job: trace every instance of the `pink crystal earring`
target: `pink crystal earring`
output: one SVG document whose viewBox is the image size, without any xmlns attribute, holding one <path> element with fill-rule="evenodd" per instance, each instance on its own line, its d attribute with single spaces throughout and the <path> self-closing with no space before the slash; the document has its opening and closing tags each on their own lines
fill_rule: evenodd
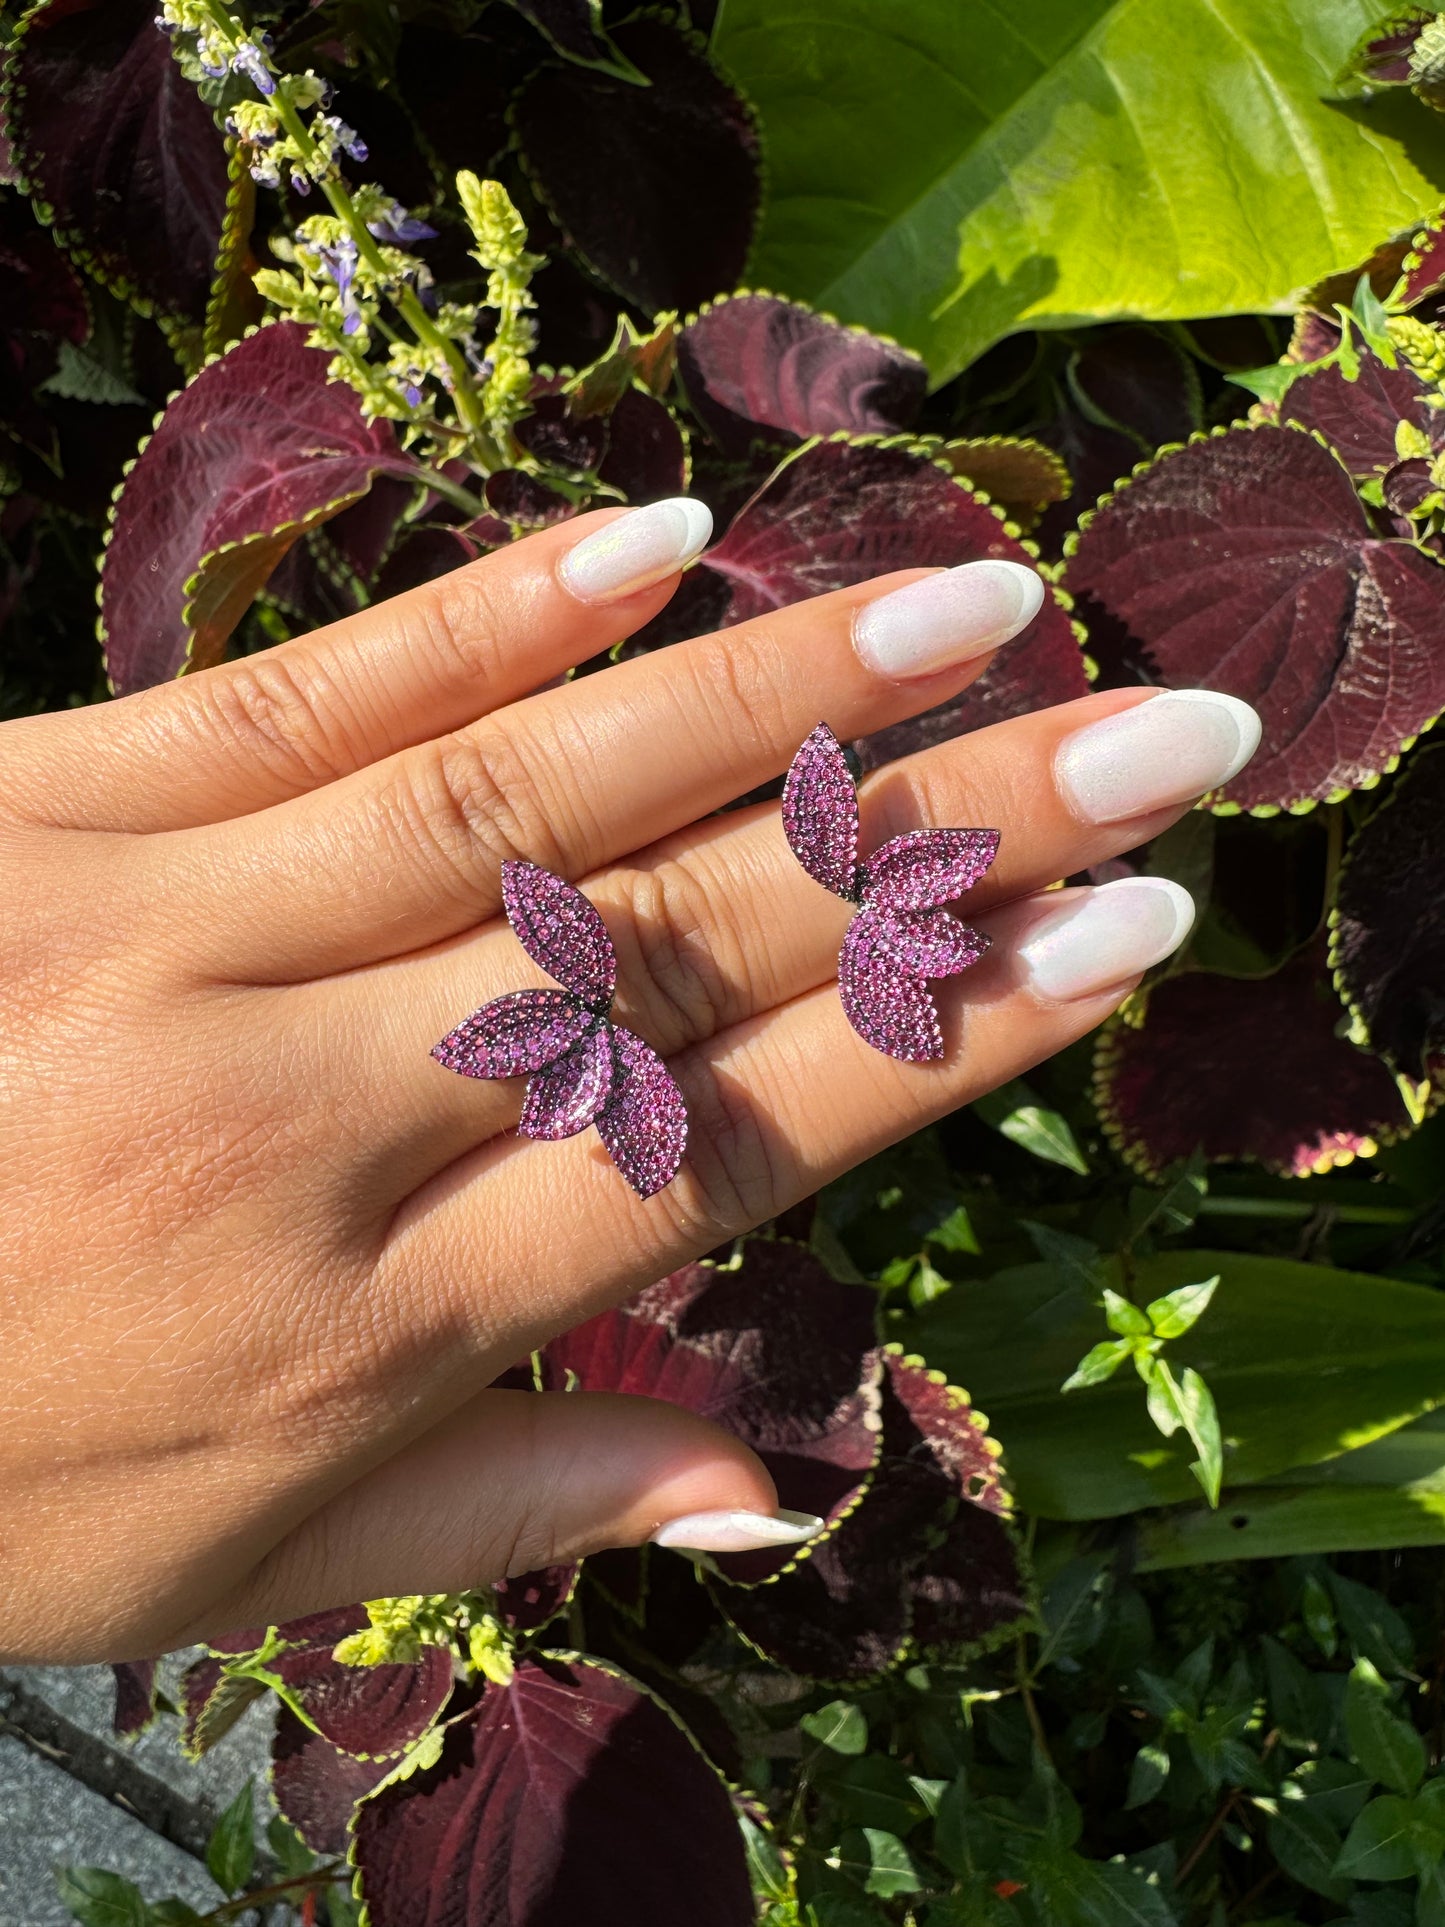
<svg viewBox="0 0 1445 1927">
<path fill-rule="evenodd" d="M 784 833 L 797 860 L 818 883 L 859 908 L 845 935 L 839 959 L 839 989 L 844 1012 L 855 1031 L 878 1051 L 909 1062 L 941 1059 L 944 1041 L 928 981 L 955 975 L 980 960 L 990 939 L 956 920 L 944 907 L 970 889 L 993 863 L 1001 839 L 998 830 L 949 828 L 909 832 L 886 843 L 865 861 L 858 858 L 859 814 L 854 779 L 843 748 L 828 727 L 821 723 L 800 747 L 787 775 L 782 806 Z"/>
<path fill-rule="evenodd" d="M 608 1018 L 616 983 L 616 952 L 599 912 L 575 887 L 529 861 L 507 861 L 502 868 L 503 903 L 509 924 L 527 952 L 562 988 L 510 992 L 472 1013 L 430 1052 L 447 1069 L 482 1080 L 529 1076 L 519 1129 L 532 1138 L 559 1141 L 595 1124 L 612 1161 L 644 1200 L 670 1182 L 681 1165 L 688 1133 L 683 1095 L 659 1056 L 642 1039 Z"/>
</svg>

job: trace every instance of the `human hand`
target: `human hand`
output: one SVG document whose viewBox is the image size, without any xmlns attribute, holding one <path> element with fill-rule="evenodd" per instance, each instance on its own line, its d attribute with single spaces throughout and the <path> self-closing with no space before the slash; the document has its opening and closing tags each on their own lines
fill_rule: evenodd
<svg viewBox="0 0 1445 1927">
<path fill-rule="evenodd" d="M 1252 711 L 1229 697 L 1114 691 L 995 726 L 893 764 L 863 787 L 864 847 L 923 824 L 1000 827 L 1001 856 L 967 903 L 995 947 L 968 975 L 937 987 L 948 1050 L 942 1065 L 897 1064 L 848 1029 L 832 979 L 848 914 L 789 855 L 775 804 L 711 814 L 780 772 L 821 716 L 845 739 L 904 719 L 957 693 L 1037 608 L 1037 582 L 1012 563 L 890 577 L 529 695 L 650 620 L 708 533 L 696 504 L 579 517 L 310 637 L 114 704 L 0 725 L 0 1062 L 0 1250 L 8 1388 L 0 1442 L 1 1646 L 12 1659 L 130 1657 L 357 1598 L 463 1588 L 657 1533 L 694 1545 L 749 1529 L 694 1515 L 774 1513 L 769 1475 L 740 1443 L 686 1411 L 642 1399 L 483 1390 L 530 1350 L 1085 1034 L 1187 933 L 1192 910 L 1177 886 L 1139 879 L 1060 896 L 1046 886 L 1143 842 L 1243 764 L 1258 738 Z M 664 1054 L 690 1106 L 689 1155 L 674 1184 L 643 1204 L 589 1133 L 555 1144 L 515 1135 L 523 1088 L 449 1076 L 428 1052 L 465 1013 L 502 992 L 544 981 L 500 918 L 500 865 L 520 855 L 576 881 L 603 913 L 619 953 L 618 1017 Z"/>
</svg>

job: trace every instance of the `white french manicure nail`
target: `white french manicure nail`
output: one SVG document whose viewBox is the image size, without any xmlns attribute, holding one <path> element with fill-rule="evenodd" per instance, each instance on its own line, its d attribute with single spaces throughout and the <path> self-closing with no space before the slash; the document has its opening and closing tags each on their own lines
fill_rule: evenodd
<svg viewBox="0 0 1445 1927">
<path fill-rule="evenodd" d="M 724 1510 L 694 1513 L 668 1521 L 652 1535 L 652 1544 L 695 1551 L 722 1553 L 762 1549 L 802 1542 L 819 1534 L 826 1521 L 812 1514 L 781 1509 L 773 1517 L 744 1510 Z"/>
<path fill-rule="evenodd" d="M 1096 994 L 1137 976 L 1175 951 L 1188 935 L 1195 918 L 1194 900 L 1180 885 L 1163 878 L 1129 877 L 1090 889 L 1061 893 L 1055 908 L 1042 915 L 1015 949 L 1032 989 L 1047 1000 L 1065 1002 Z"/>
<path fill-rule="evenodd" d="M 860 608 L 854 620 L 854 646 L 866 668 L 891 680 L 918 677 L 971 659 L 1003 644 L 1027 625 L 1038 612 L 1044 598 L 1044 582 L 1034 570 L 1012 561 L 988 559 L 961 565 L 892 592 Z"/>
<path fill-rule="evenodd" d="M 1075 732 L 1060 745 L 1055 762 L 1056 782 L 1068 805 L 1086 822 L 1105 825 L 1198 797 L 1226 783 L 1243 768 L 1260 744 L 1261 722 L 1251 705 L 1237 698 L 1206 689 L 1165 690 L 1146 701 Z"/>
<path fill-rule="evenodd" d="M 680 496 L 632 510 L 578 543 L 562 558 L 558 573 L 566 588 L 584 602 L 607 602 L 646 588 L 683 568 L 701 553 L 712 535 L 712 515 L 704 503 Z"/>
</svg>

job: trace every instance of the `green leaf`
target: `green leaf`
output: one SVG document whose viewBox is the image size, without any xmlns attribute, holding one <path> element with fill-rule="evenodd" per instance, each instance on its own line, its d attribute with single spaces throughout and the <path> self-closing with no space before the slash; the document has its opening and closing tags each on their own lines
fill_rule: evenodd
<svg viewBox="0 0 1445 1927">
<path fill-rule="evenodd" d="M 1414 1656 L 1414 1640 L 1402 1616 L 1379 1592 L 1328 1568 L 1327 1579 L 1338 1618 L 1356 1659 L 1363 1657 L 1371 1660 L 1383 1674 L 1400 1674 L 1410 1669 Z"/>
<path fill-rule="evenodd" d="M 1341 1901 L 1349 1897 L 1351 1883 L 1334 1871 L 1341 1848 L 1341 1837 L 1325 1818 L 1300 1800 L 1283 1800 L 1267 1826 L 1269 1846 L 1284 1871 L 1303 1886 L 1331 1900 Z"/>
<path fill-rule="evenodd" d="M 1027 1862 L 1030 1889 L 1037 1914 L 1052 1927 L 1177 1927 L 1177 1916 L 1159 1888 L 1120 1863 L 1091 1861 L 1071 1853 L 1042 1855 Z"/>
<path fill-rule="evenodd" d="M 903 1836 L 924 1817 L 924 1806 L 904 1767 L 895 1758 L 876 1752 L 851 1761 L 828 1781 L 828 1797 L 844 1826 L 878 1827 Z"/>
<path fill-rule="evenodd" d="M 803 1717 L 800 1723 L 802 1730 L 825 1749 L 846 1756 L 856 1756 L 865 1753 L 868 1742 L 867 1722 L 859 1706 L 849 1701 L 837 1700 Z"/>
<path fill-rule="evenodd" d="M 910 1304 L 916 1309 L 921 1309 L 944 1295 L 951 1289 L 952 1281 L 938 1271 L 926 1257 L 920 1257 L 913 1265 L 909 1276 L 907 1289 Z"/>
<path fill-rule="evenodd" d="M 204 1917 L 195 1909 L 177 1897 L 170 1897 L 151 1905 L 147 1918 L 148 1927 L 192 1927 Z"/>
<path fill-rule="evenodd" d="M 1117 1339 L 1098 1343 L 1090 1350 L 1060 1388 L 1062 1393 L 1102 1383 L 1112 1376 L 1120 1364 L 1131 1356 L 1133 1348 L 1127 1340 Z"/>
<path fill-rule="evenodd" d="M 869 1869 L 863 1883 L 865 1892 L 884 1898 L 918 1891 L 926 1884 L 903 1842 L 889 1832 L 867 1826 L 844 1836 L 843 1855 L 846 1861 L 863 1860 Z M 857 1851 L 856 1843 L 860 1836 L 863 1844 L 861 1853 Z"/>
<path fill-rule="evenodd" d="M 1388 1882 L 1413 1877 L 1419 1869 L 1421 1852 L 1445 1852 L 1445 1833 L 1429 1825 L 1428 1817 L 1421 1814 L 1417 1802 L 1388 1793 L 1370 1802 L 1355 1819 L 1336 1863 L 1336 1871 L 1356 1879 Z"/>
<path fill-rule="evenodd" d="M 1350 1674 L 1345 1697 L 1345 1723 L 1353 1758 L 1375 1780 L 1396 1793 L 1413 1794 L 1424 1776 L 1426 1761 L 1424 1742 L 1416 1729 L 1392 1711 L 1390 1687 L 1368 1658 L 1358 1659 Z"/>
<path fill-rule="evenodd" d="M 1145 1313 L 1127 1299 L 1106 1286 L 1102 1295 L 1107 1325 L 1111 1330 L 1122 1336 L 1136 1336 L 1149 1335 L 1151 1328 L 1149 1320 Z"/>
<path fill-rule="evenodd" d="M 1380 239 L 1431 212 L 1445 183 L 1445 130 L 1402 93 L 1342 107 L 1323 99 L 1380 9 L 1365 0 L 1035 0 L 1022 17 L 1010 0 L 915 0 L 906 8 L 865 0 L 727 0 L 715 41 L 718 60 L 760 110 L 769 170 L 768 206 L 748 278 L 905 341 L 943 382 L 1006 332 L 1117 317 L 1160 319 L 1291 309 L 1295 291 L 1363 260 Z"/>
<path fill-rule="evenodd" d="M 253 1788 L 249 1779 L 217 1821 L 206 1848 L 206 1865 L 217 1885 L 228 1895 L 238 1894 L 251 1878 L 255 1854 Z"/>
<path fill-rule="evenodd" d="M 1190 1330 L 1207 1308 L 1220 1281 L 1216 1275 L 1203 1283 L 1179 1288 L 1148 1304 L 1147 1314 L 1156 1336 L 1163 1339 L 1173 1339 Z"/>
<path fill-rule="evenodd" d="M 148 1927 L 150 1910 L 139 1889 L 115 1873 L 100 1868 L 75 1866 L 58 1868 L 56 1878 L 60 1901 L 83 1927 Z"/>
<path fill-rule="evenodd" d="M 54 373 L 40 385 L 38 392 L 52 394 L 61 398 L 97 404 L 118 404 L 144 405 L 146 399 L 125 380 L 84 348 L 63 339 L 59 343 L 58 361 Z"/>
<path fill-rule="evenodd" d="M 980 1118 L 1006 1138 L 1043 1161 L 1059 1165 L 1084 1177 L 1090 1173 L 1088 1164 L 1067 1121 L 1059 1113 L 1044 1106 L 1027 1084 L 1016 1079 L 975 1102 L 972 1108 Z"/>
<path fill-rule="evenodd" d="M 1154 1799 L 1163 1788 L 1170 1770 L 1170 1758 L 1166 1749 L 1157 1745 L 1147 1744 L 1139 1748 L 1132 1765 L 1124 1809 L 1129 1810 L 1145 1804 Z"/>
<path fill-rule="evenodd" d="M 981 1249 L 966 1207 L 959 1203 L 927 1236 L 926 1242 L 947 1251 L 978 1255 Z"/>
<path fill-rule="evenodd" d="M 1151 1418 L 1165 1438 L 1170 1438 L 1182 1427 L 1188 1434 L 1199 1456 L 1190 1468 L 1198 1480 L 1211 1507 L 1218 1504 L 1222 1471 L 1222 1441 L 1214 1400 L 1202 1377 L 1190 1367 L 1177 1379 L 1164 1359 L 1151 1360 L 1147 1380 L 1147 1407 Z"/>
<path fill-rule="evenodd" d="M 278 1814 L 269 1819 L 266 1830 L 267 1840 L 283 1878 L 289 1878 L 308 1872 L 317 1862 L 317 1857 L 301 1838 L 294 1828 Z"/>
<path fill-rule="evenodd" d="M 1246 1253 L 1182 1249 L 1157 1252 L 1133 1266 L 1137 1295 L 1150 1301 L 1221 1272 L 1208 1316 L 1171 1345 L 1171 1356 L 1198 1371 L 1229 1423 L 1231 1490 L 1335 1457 L 1383 1436 L 1432 1409 L 1445 1396 L 1445 1295 L 1424 1285 Z M 895 1334 L 972 1393 L 1001 1442 L 1021 1509 L 1047 1518 L 1082 1519 L 1114 1516 L 1189 1499 L 1197 1491 L 1184 1442 L 1160 1439 L 1132 1382 L 1122 1374 L 1081 1398 L 1061 1398 L 1057 1389 L 1098 1338 L 1097 1308 L 1049 1263 L 1016 1267 L 984 1280 L 960 1280 L 936 1307 Z M 1116 1261 L 1102 1261 L 1104 1283 L 1123 1283 Z"/>
</svg>

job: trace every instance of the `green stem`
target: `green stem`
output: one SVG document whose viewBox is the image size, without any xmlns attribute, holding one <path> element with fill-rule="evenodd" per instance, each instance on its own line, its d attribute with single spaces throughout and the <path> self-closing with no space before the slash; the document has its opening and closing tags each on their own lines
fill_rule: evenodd
<svg viewBox="0 0 1445 1927">
<path fill-rule="evenodd" d="M 264 1888 L 247 1891 L 233 1899 L 225 1901 L 197 1918 L 200 1923 L 227 1921 L 238 1915 L 264 1907 L 273 1900 L 284 1900 L 300 1890 L 318 1890 L 348 1877 L 349 1870 L 340 1862 L 334 1862 L 300 1875 L 289 1877 Z"/>
<path fill-rule="evenodd" d="M 1345 1224 L 1390 1226 L 1409 1224 L 1417 1214 L 1413 1208 L 1399 1207 L 1320 1203 L 1209 1194 L 1200 1201 L 1197 1212 L 1201 1216 L 1213 1215 L 1285 1222 L 1303 1222 L 1319 1214 L 1321 1210 L 1328 1211 L 1337 1223 Z"/>
<path fill-rule="evenodd" d="M 473 519 L 482 512 L 483 503 L 462 485 L 433 469 L 423 469 L 420 477 L 429 488 L 457 507 L 467 512 Z"/>
</svg>

